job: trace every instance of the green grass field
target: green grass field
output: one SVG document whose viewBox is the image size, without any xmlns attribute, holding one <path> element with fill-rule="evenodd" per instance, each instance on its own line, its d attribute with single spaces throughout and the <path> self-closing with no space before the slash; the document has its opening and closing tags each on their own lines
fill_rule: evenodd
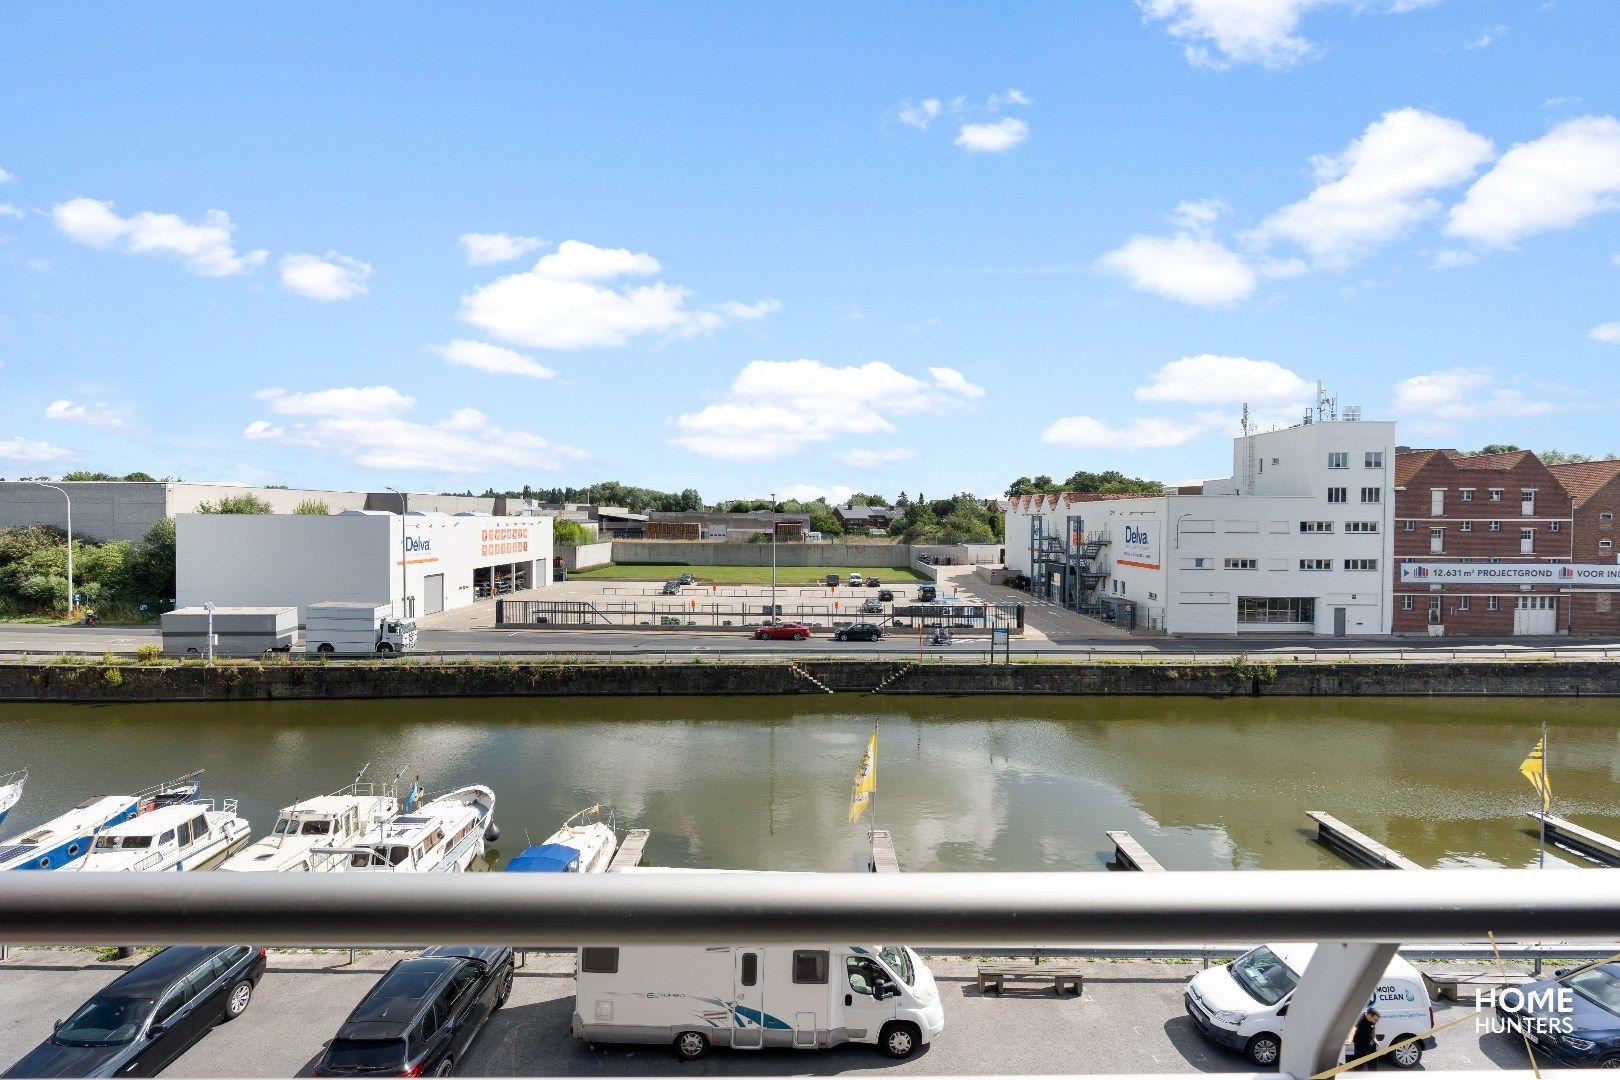
<svg viewBox="0 0 1620 1080">
<path fill-rule="evenodd" d="M 664 581 L 676 579 L 683 573 L 691 572 L 699 583 L 738 585 L 770 584 L 772 569 L 768 566 L 703 566 L 648 564 L 611 564 L 582 571 L 571 571 L 568 577 L 597 580 Z M 828 573 L 837 573 L 842 581 L 847 581 L 850 572 L 860 572 L 864 577 L 875 574 L 882 580 L 893 582 L 927 580 L 909 568 L 791 567 L 778 567 L 776 572 L 778 585 L 824 584 Z"/>
</svg>

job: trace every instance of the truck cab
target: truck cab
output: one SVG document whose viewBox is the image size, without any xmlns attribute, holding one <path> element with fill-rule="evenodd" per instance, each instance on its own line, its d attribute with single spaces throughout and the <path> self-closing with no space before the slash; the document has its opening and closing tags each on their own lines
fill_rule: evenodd
<svg viewBox="0 0 1620 1080">
<path fill-rule="evenodd" d="M 415 648 L 417 640 L 417 626 L 414 620 L 397 620 L 389 619 L 383 626 L 379 635 L 378 652 L 404 652 Z"/>
</svg>

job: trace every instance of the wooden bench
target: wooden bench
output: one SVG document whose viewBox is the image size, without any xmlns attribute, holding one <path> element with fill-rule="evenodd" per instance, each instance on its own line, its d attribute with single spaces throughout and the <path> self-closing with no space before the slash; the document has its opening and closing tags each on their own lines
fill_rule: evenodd
<svg viewBox="0 0 1620 1080">
<path fill-rule="evenodd" d="M 1049 981 L 1053 984 L 1054 992 L 1061 995 L 1068 991 L 1079 997 L 1082 992 L 1084 973 L 1078 966 L 1044 965 L 979 965 L 977 973 L 977 986 L 982 995 L 992 989 L 998 996 L 1002 995 L 1004 983 L 1010 980 L 1030 980 Z"/>
<path fill-rule="evenodd" d="M 1501 974 L 1493 972 L 1444 972 L 1440 973 L 1422 972 L 1422 976 L 1432 999 L 1463 1003 L 1463 994 L 1469 994 L 1469 1000 L 1476 1001 L 1481 990 L 1522 985 L 1532 980 L 1531 976 L 1523 974 Z"/>
</svg>

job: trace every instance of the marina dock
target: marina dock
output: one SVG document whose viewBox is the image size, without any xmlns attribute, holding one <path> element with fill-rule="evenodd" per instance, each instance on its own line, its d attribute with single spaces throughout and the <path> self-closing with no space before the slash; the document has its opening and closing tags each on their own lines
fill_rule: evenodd
<svg viewBox="0 0 1620 1080">
<path fill-rule="evenodd" d="M 886 830 L 873 830 L 871 837 L 871 856 L 869 867 L 873 872 L 900 872 L 900 867 L 890 831 Z"/>
<path fill-rule="evenodd" d="M 1318 823 L 1317 840 L 1354 863 L 1376 869 L 1422 870 L 1422 866 L 1327 813 L 1319 811 L 1308 811 L 1307 816 Z"/>
<path fill-rule="evenodd" d="M 1544 818 L 1547 843 L 1572 851 L 1609 867 L 1620 867 L 1620 841 L 1577 825 L 1565 819 L 1548 814 Z M 1532 811 L 1526 815 L 1539 822 L 1544 819 L 1540 813 Z"/>
<path fill-rule="evenodd" d="M 634 829 L 627 832 L 623 841 L 608 867 L 608 873 L 636 866 L 641 863 L 646 845 L 650 838 L 650 829 Z"/>
<path fill-rule="evenodd" d="M 1136 871 L 1161 872 L 1165 869 L 1147 850 L 1126 831 L 1109 831 L 1105 834 L 1115 845 L 1114 863 L 1127 870 Z"/>
</svg>

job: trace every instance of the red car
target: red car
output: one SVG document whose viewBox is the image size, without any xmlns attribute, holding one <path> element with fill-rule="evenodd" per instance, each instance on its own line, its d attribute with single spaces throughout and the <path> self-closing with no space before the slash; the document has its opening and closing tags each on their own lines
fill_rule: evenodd
<svg viewBox="0 0 1620 1080">
<path fill-rule="evenodd" d="M 762 624 L 753 634 L 756 640 L 775 639 L 788 639 L 798 641 L 806 640 L 812 632 L 806 625 L 795 623 Z"/>
</svg>

